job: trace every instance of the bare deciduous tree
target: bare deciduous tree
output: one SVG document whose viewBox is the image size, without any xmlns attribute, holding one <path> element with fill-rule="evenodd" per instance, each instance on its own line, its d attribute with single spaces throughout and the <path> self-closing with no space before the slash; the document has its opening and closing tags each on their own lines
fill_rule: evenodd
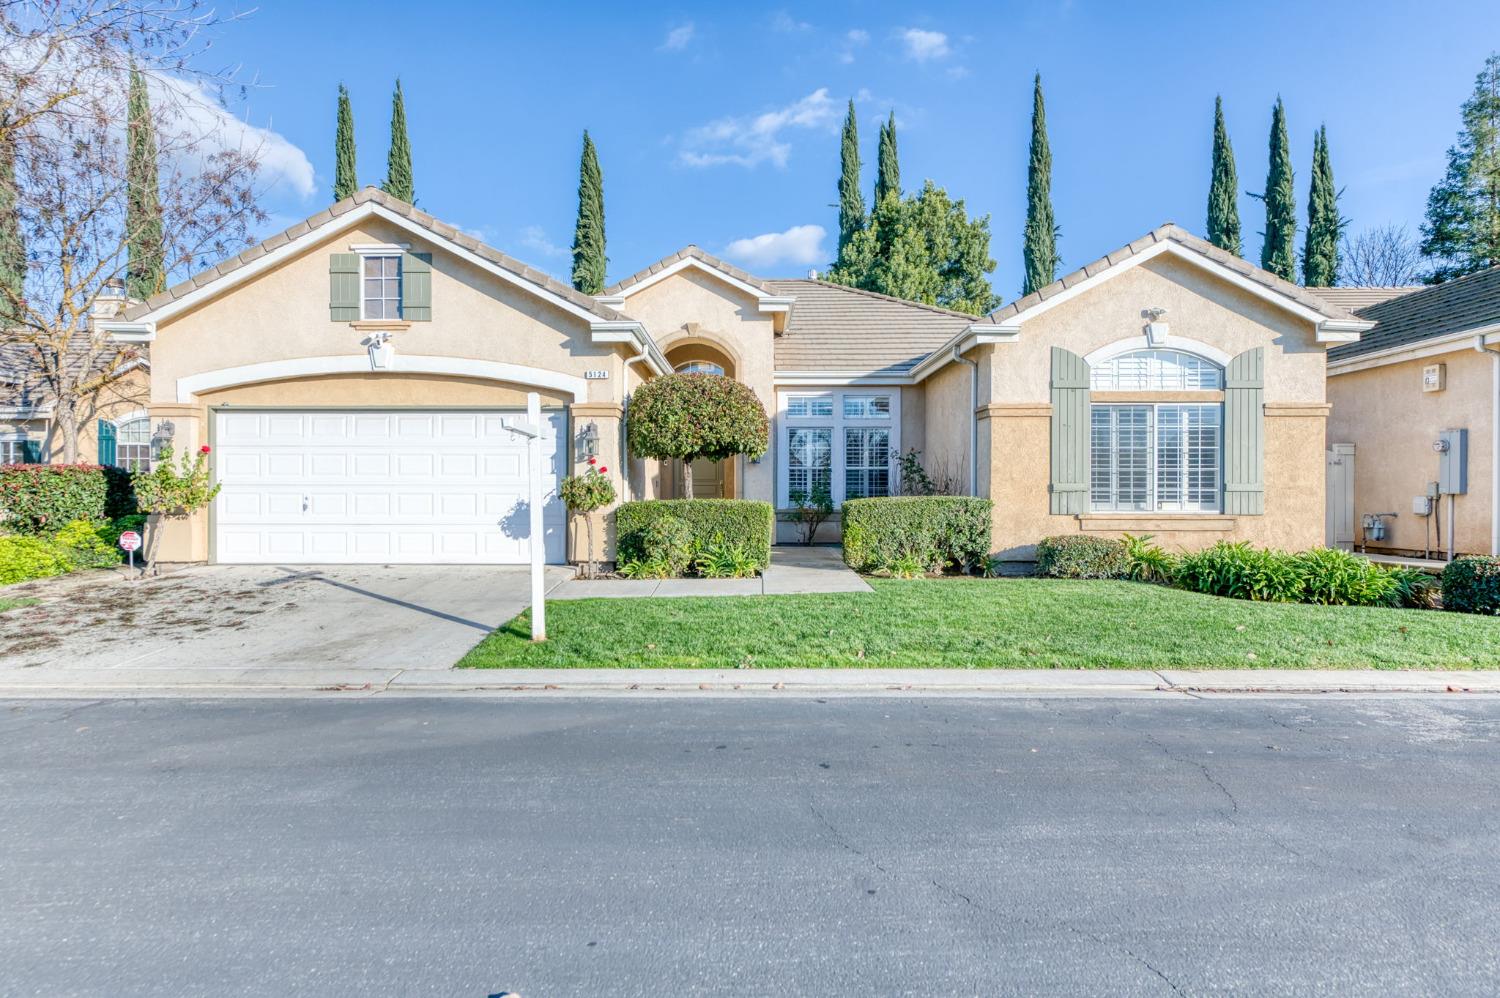
<svg viewBox="0 0 1500 998">
<path fill-rule="evenodd" d="M 1425 275 L 1419 244 L 1404 225 L 1388 224 L 1365 230 L 1352 238 L 1345 234 L 1340 254 L 1339 285 L 1361 287 L 1394 287 L 1420 284 Z"/>
<path fill-rule="evenodd" d="M 222 21 L 195 0 L 0 0 L 0 151 L 8 150 L 14 165 L 14 206 L 26 253 L 24 282 L 19 294 L 0 281 L 0 313 L 8 316 L 6 339 L 28 346 L 33 372 L 53 410 L 65 462 L 79 460 L 78 431 L 99 392 L 118 380 L 137 354 L 134 347 L 116 342 L 91 316 L 96 304 L 124 276 L 131 243 L 143 236 L 127 222 L 126 104 L 129 73 L 133 67 L 146 77 L 159 166 L 160 244 L 166 275 L 181 275 L 244 248 L 252 225 L 264 220 L 255 187 L 259 153 L 221 102 L 228 76 L 195 68 L 193 58 L 207 48 L 202 33 Z"/>
</svg>

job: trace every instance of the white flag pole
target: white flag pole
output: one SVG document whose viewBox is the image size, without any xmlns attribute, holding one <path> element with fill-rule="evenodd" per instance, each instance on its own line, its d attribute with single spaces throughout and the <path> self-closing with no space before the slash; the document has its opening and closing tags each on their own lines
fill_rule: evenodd
<svg viewBox="0 0 1500 998">
<path fill-rule="evenodd" d="M 531 637 L 534 642 L 544 641 L 546 637 L 544 579 L 545 545 L 543 506 L 543 427 L 539 394 L 531 391 L 527 396 L 527 418 L 533 431 L 528 440 L 529 524 L 531 575 Z"/>
</svg>

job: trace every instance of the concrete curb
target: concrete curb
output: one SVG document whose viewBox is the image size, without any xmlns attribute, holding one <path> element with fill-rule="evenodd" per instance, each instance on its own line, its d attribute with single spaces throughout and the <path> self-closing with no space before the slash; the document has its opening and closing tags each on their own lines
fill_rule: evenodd
<svg viewBox="0 0 1500 998">
<path fill-rule="evenodd" d="M 1004 696 L 1164 696 L 1360 694 L 1427 694 L 1472 693 L 1500 694 L 1500 671 L 1270 670 L 978 670 L 836 669 L 740 670 L 644 669 L 481 670 L 301 669 L 40 669 L 0 674 L 0 697 L 326 695 L 517 695 L 656 696 L 665 695 Z"/>
</svg>

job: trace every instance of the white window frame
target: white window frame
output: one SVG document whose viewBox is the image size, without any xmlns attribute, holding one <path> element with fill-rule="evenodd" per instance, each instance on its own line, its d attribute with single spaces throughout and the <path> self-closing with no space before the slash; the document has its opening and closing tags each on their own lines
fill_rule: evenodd
<svg viewBox="0 0 1500 998">
<path fill-rule="evenodd" d="M 115 429 L 115 466 L 127 470 L 150 471 L 157 456 L 149 413 L 144 410 L 128 414 L 112 421 Z M 121 448 L 127 445 L 123 438 L 123 431 L 128 424 L 144 422 L 146 426 L 146 439 L 144 443 L 146 454 L 144 460 L 137 464 L 126 463 Z M 142 446 L 138 442 L 128 446 Z"/>
<path fill-rule="evenodd" d="M 1142 400 L 1096 403 L 1090 407 L 1089 436 L 1090 455 L 1089 508 L 1091 513 L 1145 516 L 1162 515 L 1222 515 L 1224 504 L 1225 472 L 1223 403 L 1218 401 L 1195 401 L 1153 402 Z M 1209 507 L 1184 508 L 1183 503 L 1174 504 L 1175 508 L 1162 508 L 1158 493 L 1159 430 L 1161 409 L 1196 407 L 1217 410 L 1218 417 L 1216 437 L 1213 444 L 1217 467 L 1216 501 Z M 1093 458 L 1093 418 L 1097 411 L 1141 408 L 1147 412 L 1146 431 L 1146 508 L 1138 509 L 1117 504 L 1103 505 L 1095 503 L 1093 492 L 1094 463 Z M 1118 486 L 1112 489 L 1118 499 Z"/>
<path fill-rule="evenodd" d="M 29 435 L 22 433 L 0 435 L 0 464 L 11 464 L 20 463 L 24 456 L 22 445 L 32 439 Z"/>
<path fill-rule="evenodd" d="M 403 258 L 410 248 L 409 243 L 382 243 L 380 244 L 357 244 L 349 246 L 351 251 L 360 257 L 359 281 L 359 304 L 361 321 L 377 321 L 388 322 L 405 321 L 402 305 L 404 297 L 404 271 Z M 394 318 L 386 316 L 371 319 L 366 309 L 365 280 L 365 265 L 368 258 L 392 258 L 396 258 L 397 306 L 397 314 Z M 382 297 L 382 301 L 389 300 Z"/>
<path fill-rule="evenodd" d="M 1098 391 L 1146 392 L 1151 391 L 1220 391 L 1224 385 L 1224 366 L 1204 355 L 1172 346 L 1123 351 L 1090 364 L 1091 389 Z M 1200 376 L 1205 372 L 1213 374 L 1213 383 L 1205 385 L 1168 384 L 1164 382 L 1121 386 L 1117 383 L 1119 371 L 1114 366 L 1127 359 L 1139 356 L 1148 375 L 1160 375 L 1163 371 L 1162 361 L 1167 355 L 1189 359 L 1194 363 Z M 1100 383 L 1100 374 L 1106 370 L 1110 371 L 1116 383 Z"/>
<path fill-rule="evenodd" d="M 831 449 L 830 480 L 832 500 L 836 508 L 846 500 L 845 428 L 886 429 L 888 434 L 891 494 L 898 493 L 897 458 L 901 451 L 901 387 L 896 385 L 860 386 L 850 388 L 824 387 L 802 387 L 778 392 L 775 425 L 776 474 L 777 478 L 776 492 L 778 508 L 790 507 L 789 433 L 792 428 L 826 428 L 830 430 Z M 844 397 L 867 397 L 874 395 L 889 396 L 889 415 L 875 417 L 845 417 L 844 412 Z M 828 399 L 831 404 L 831 415 L 792 416 L 788 413 L 790 399 L 804 397 L 811 399 Z"/>
<path fill-rule="evenodd" d="M 725 376 L 725 370 L 722 365 L 715 362 L 704 360 L 692 360 L 681 363 L 674 368 L 674 373 L 689 373 L 706 374 L 714 376 Z"/>
</svg>

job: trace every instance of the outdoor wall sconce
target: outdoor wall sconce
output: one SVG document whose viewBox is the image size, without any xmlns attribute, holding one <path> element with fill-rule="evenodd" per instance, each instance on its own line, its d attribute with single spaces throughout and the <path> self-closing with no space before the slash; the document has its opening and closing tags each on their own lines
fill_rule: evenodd
<svg viewBox="0 0 1500 998">
<path fill-rule="evenodd" d="M 1145 328 L 1148 345 L 1154 347 L 1162 345 L 1167 339 L 1169 332 L 1169 324 L 1161 320 L 1167 313 L 1166 308 L 1152 307 L 1143 310 L 1142 315 L 1149 320 Z"/>
<path fill-rule="evenodd" d="M 580 454 L 583 459 L 596 458 L 599 452 L 599 431 L 596 423 L 590 422 L 583 427 L 579 435 L 579 442 Z"/>
</svg>

